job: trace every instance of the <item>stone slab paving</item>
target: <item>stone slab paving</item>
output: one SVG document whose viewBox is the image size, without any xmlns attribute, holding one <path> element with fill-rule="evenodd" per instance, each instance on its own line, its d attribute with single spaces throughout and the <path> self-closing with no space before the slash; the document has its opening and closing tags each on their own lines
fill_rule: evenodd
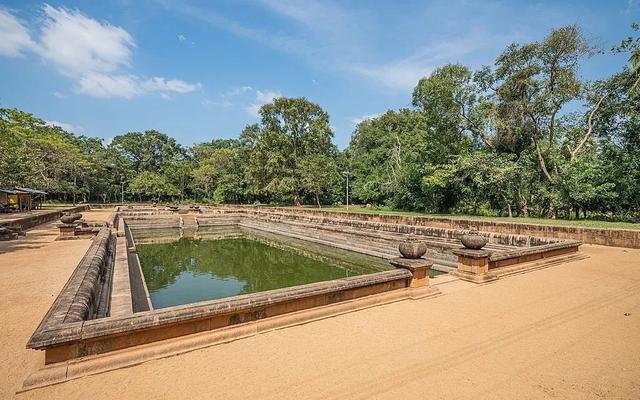
<svg viewBox="0 0 640 400">
<path fill-rule="evenodd" d="M 124 316 L 133 314 L 133 307 L 131 297 L 132 296 L 129 275 L 129 267 L 127 257 L 127 251 L 126 238 L 123 236 L 116 238 L 116 255 L 113 274 L 113 282 L 111 300 L 111 316 Z"/>
<path fill-rule="evenodd" d="M 334 317 L 124 369 L 87 377 L 17 395 L 17 399 L 208 398 L 242 399 L 445 398 L 467 399 L 490 398 L 561 398 L 565 399 L 640 398 L 640 263 L 640 250 L 582 246 L 589 258 L 477 286 L 453 281 L 439 286 L 444 295 L 435 298 L 394 303 Z M 52 242 L 56 233 L 52 226 L 44 226 L 26 237 L 31 242 L 1 243 L 0 252 L 14 246 L 0 256 L 0 398 L 13 398 L 23 379 L 40 355 L 23 346 L 88 246 L 89 241 Z"/>
</svg>

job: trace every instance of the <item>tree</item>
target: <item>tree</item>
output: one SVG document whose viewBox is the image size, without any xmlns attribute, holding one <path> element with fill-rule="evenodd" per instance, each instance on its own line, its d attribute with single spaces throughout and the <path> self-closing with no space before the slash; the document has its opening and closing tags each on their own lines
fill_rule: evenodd
<svg viewBox="0 0 640 400">
<path fill-rule="evenodd" d="M 493 149 L 493 121 L 494 105 L 491 94 L 488 90 L 493 81 L 493 76 L 487 67 L 479 71 L 474 75 L 467 67 L 457 64 L 450 64 L 436 69 L 428 78 L 424 78 L 419 81 L 413 92 L 413 105 L 422 109 L 429 120 L 433 122 L 436 130 L 445 134 L 454 141 L 459 141 L 462 134 L 469 132 L 479 139 L 483 145 Z"/>
<path fill-rule="evenodd" d="M 576 26 L 566 26 L 552 31 L 543 41 L 522 45 L 511 44 L 498 58 L 496 62 L 497 67 L 496 71 L 499 123 L 499 128 L 507 131 L 509 136 L 522 136 L 531 143 L 536 152 L 540 169 L 550 184 L 555 184 L 558 178 L 560 152 L 558 146 L 558 116 L 563 107 L 569 102 L 578 98 L 581 92 L 581 84 L 577 77 L 579 61 L 590 54 L 592 49 Z"/>
<path fill-rule="evenodd" d="M 452 135 L 439 130 L 439 121 L 432 121 L 426 112 L 419 110 L 402 109 L 398 111 L 389 111 L 381 116 L 361 122 L 356 128 L 349 148 L 353 181 L 353 193 L 356 198 L 367 203 L 386 204 L 396 208 L 425 209 L 433 204 L 428 194 L 423 192 L 421 182 L 424 174 L 449 162 L 451 158 L 470 148 L 470 140 L 460 132 L 454 131 Z"/>
<path fill-rule="evenodd" d="M 332 186 L 339 185 L 340 177 L 334 159 L 327 155 L 319 154 L 315 154 L 304 158 L 300 161 L 300 172 L 302 180 L 302 187 L 308 192 L 314 194 L 316 204 L 320 209 L 321 205 L 320 198 Z"/>
<path fill-rule="evenodd" d="M 184 159 L 185 155 L 184 149 L 172 138 L 163 133 L 153 130 L 149 130 L 144 132 L 132 132 L 122 135 L 114 137 L 109 146 L 118 153 L 120 161 L 126 164 L 127 168 L 136 172 L 148 171 L 158 173 L 162 172 L 176 160 Z"/>
<path fill-rule="evenodd" d="M 243 171 L 240 159 L 237 143 L 234 147 L 218 148 L 208 153 L 208 157 L 199 161 L 199 166 L 194 169 L 193 173 L 197 186 L 207 197 L 212 198 L 217 202 L 241 202 L 244 198 L 244 191 Z"/>
<path fill-rule="evenodd" d="M 614 46 L 612 50 L 618 53 L 629 53 L 629 68 L 631 77 L 633 80 L 628 90 L 629 95 L 637 96 L 640 92 L 640 36 L 635 37 L 630 36 L 623 40 L 618 46 Z M 640 24 L 634 22 L 631 27 L 633 31 L 637 32 L 640 31 Z"/>
<path fill-rule="evenodd" d="M 46 191 L 65 195 L 69 194 L 75 197 L 79 193 L 77 183 L 84 178 L 90 166 L 90 162 L 82 151 L 73 135 L 56 126 L 51 126 L 30 114 L 13 109 L 0 109 L 0 186 L 25 186 L 39 188 Z"/>
<path fill-rule="evenodd" d="M 247 176 L 251 186 L 250 191 L 257 196 L 267 196 L 280 200 L 291 199 L 294 205 L 300 205 L 305 192 L 301 167 L 302 163 L 310 164 L 322 157 L 335 158 L 336 149 L 331 141 L 333 134 L 329 124 L 329 115 L 318 105 L 310 102 L 305 98 L 277 98 L 271 103 L 263 105 L 260 111 L 261 124 L 258 130 L 250 128 L 246 131 L 244 139 L 246 145 L 252 146 L 251 154 L 247 169 Z M 316 164 L 315 167 L 321 170 L 330 168 L 326 165 Z"/>
<path fill-rule="evenodd" d="M 179 189 L 168 181 L 168 180 L 165 176 L 148 171 L 143 171 L 131 180 L 128 189 L 130 193 L 139 195 L 140 196 L 144 196 L 159 201 L 162 196 L 176 196 L 180 194 Z"/>
</svg>

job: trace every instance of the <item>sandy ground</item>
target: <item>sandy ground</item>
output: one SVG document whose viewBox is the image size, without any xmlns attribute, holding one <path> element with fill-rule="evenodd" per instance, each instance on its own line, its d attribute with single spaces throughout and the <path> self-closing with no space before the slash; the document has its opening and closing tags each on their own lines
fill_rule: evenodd
<svg viewBox="0 0 640 400">
<path fill-rule="evenodd" d="M 503 279 L 482 287 L 457 281 L 440 285 L 444 295 L 434 298 L 389 304 L 273 332 L 124 369 L 113 371 L 15 395 L 23 377 L 41 357 L 38 351 L 26 350 L 24 345 L 86 249 L 89 240 L 54 242 L 53 225 L 45 225 L 14 244 L 0 243 L 0 397 L 24 399 L 159 399 L 166 398 L 213 399 L 283 399 L 359 399 L 378 398 L 401 399 L 555 399 L 640 399 L 640 251 L 583 245 L 587 259 Z M 87 220 L 109 215 L 108 211 L 86 213 Z"/>
</svg>

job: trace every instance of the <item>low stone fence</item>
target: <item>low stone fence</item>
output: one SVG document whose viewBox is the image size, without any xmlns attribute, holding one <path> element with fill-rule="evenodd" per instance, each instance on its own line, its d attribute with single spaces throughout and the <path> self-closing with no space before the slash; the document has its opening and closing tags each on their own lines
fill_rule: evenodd
<svg viewBox="0 0 640 400">
<path fill-rule="evenodd" d="M 53 210 L 48 212 L 25 216 L 14 220 L 4 221 L 0 221 L 0 226 L 5 226 L 16 227 L 24 230 L 49 222 L 57 220 L 61 217 L 63 212 L 82 212 L 90 209 L 90 205 L 82 205 L 80 206 L 57 210 Z"/>
<path fill-rule="evenodd" d="M 274 210 L 335 218 L 375 222 L 434 227 L 453 229 L 476 229 L 487 232 L 503 233 L 552 238 L 578 240 L 586 244 L 595 244 L 609 246 L 633 248 L 640 248 L 640 230 L 614 229 L 566 226 L 522 223 L 478 220 L 456 219 L 441 217 L 415 216 L 409 216 L 338 212 L 306 209 L 302 208 L 298 209 L 271 207 L 261 207 L 260 210 Z"/>
<path fill-rule="evenodd" d="M 397 244 L 411 234 L 417 235 L 427 246 L 429 251 L 425 257 L 435 264 L 433 269 L 443 272 L 448 272 L 457 267 L 457 257 L 453 252 L 464 247 L 459 240 L 468 230 L 401 224 L 392 221 L 378 222 L 345 218 L 358 214 L 331 213 L 317 215 L 312 212 L 300 212 L 296 209 L 241 207 L 204 207 L 201 213 L 194 217 L 198 224 L 193 237 L 218 237 L 222 232 L 217 229 L 233 226 L 277 234 L 387 259 L 398 256 Z M 489 240 L 485 250 L 491 252 L 497 264 L 505 264 L 518 260 L 541 258 L 561 248 L 570 247 L 576 250 L 581 242 L 569 239 L 545 238 L 505 233 L 479 232 Z M 183 235 L 177 220 L 171 220 L 164 216 L 137 216 L 124 216 L 140 243 L 175 241 Z"/>
</svg>

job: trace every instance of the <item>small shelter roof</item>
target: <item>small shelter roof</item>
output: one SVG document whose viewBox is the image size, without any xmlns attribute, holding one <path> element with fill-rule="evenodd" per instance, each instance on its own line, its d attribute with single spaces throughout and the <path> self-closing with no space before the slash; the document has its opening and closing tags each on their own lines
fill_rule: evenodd
<svg viewBox="0 0 640 400">
<path fill-rule="evenodd" d="M 47 195 L 48 193 L 46 192 L 34 189 L 26 188 L 18 188 L 16 189 L 27 193 L 34 194 L 43 195 Z"/>
<path fill-rule="evenodd" d="M 0 188 L 0 192 L 8 194 L 27 194 L 30 193 L 24 190 L 16 189 L 4 188 Z"/>
</svg>

